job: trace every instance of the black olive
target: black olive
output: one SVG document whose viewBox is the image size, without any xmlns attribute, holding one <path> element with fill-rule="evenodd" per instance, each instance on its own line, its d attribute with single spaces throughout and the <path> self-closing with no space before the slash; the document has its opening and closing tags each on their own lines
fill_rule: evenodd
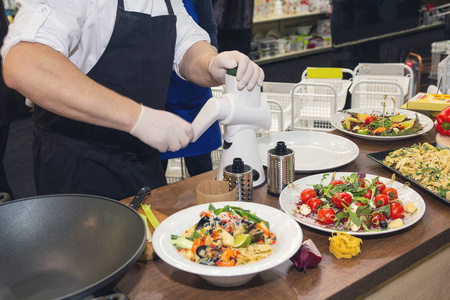
<svg viewBox="0 0 450 300">
<path fill-rule="evenodd" d="M 388 224 L 385 220 L 381 220 L 383 221 L 380 221 L 380 226 L 383 230 L 384 229 L 388 228 Z"/>
<path fill-rule="evenodd" d="M 322 196 L 324 192 L 323 189 L 320 189 L 314 188 L 314 192 L 315 191 L 317 196 Z"/>
</svg>

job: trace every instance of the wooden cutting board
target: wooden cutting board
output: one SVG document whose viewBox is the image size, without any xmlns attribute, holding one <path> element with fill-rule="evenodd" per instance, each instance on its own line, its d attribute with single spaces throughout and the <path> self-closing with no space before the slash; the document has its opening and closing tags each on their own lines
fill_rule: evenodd
<svg viewBox="0 0 450 300">
<path fill-rule="evenodd" d="M 147 242 L 147 246 L 143 254 L 139 257 L 138 261 L 147 261 L 155 259 L 157 256 L 153 248 L 152 243 Z M 160 212 L 153 209 L 152 210 L 152 211 L 158 221 L 161 222 L 167 218 L 168 217 L 164 214 Z M 128 198 L 121 201 L 121 202 L 127 205 L 131 202 L 132 198 Z M 147 220 L 148 224 L 148 226 L 152 234 L 152 236 L 155 230 Z M 137 212 L 145 216 L 144 212 L 140 206 L 137 210 Z M 144 201 L 145 203 L 145 198 Z"/>
</svg>

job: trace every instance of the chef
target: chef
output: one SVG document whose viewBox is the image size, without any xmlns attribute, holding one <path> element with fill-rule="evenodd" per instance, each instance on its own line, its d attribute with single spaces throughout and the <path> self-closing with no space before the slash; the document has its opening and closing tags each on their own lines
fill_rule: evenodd
<svg viewBox="0 0 450 300">
<path fill-rule="evenodd" d="M 214 86 L 224 83 L 226 69 L 238 66 L 238 88 L 252 90 L 257 84 L 261 86 L 264 76 L 263 71 L 244 54 L 234 51 L 218 53 L 209 44 L 209 37 L 188 15 L 181 0 L 79 0 L 71 1 L 49 0 L 16 0 L 19 11 L 10 27 L 2 49 L 4 81 L 8 86 L 19 91 L 34 103 L 33 119 L 35 126 L 35 136 L 33 144 L 35 181 L 38 194 L 77 193 L 100 195 L 116 199 L 126 198 L 136 193 L 141 186 L 146 185 L 155 188 L 166 184 L 165 177 L 160 162 L 160 152 L 176 151 L 188 145 L 193 136 L 192 126 L 179 117 L 163 110 L 172 69 L 182 78 L 202 86 Z"/>
</svg>

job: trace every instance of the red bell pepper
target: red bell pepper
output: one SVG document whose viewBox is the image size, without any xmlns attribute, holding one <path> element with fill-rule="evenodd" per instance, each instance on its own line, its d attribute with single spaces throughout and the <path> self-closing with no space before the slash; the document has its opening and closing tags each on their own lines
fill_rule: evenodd
<svg viewBox="0 0 450 300">
<path fill-rule="evenodd" d="M 450 136 L 450 106 L 448 106 L 440 112 L 436 118 L 437 122 L 436 127 L 437 132 L 442 135 L 446 136 Z"/>
</svg>

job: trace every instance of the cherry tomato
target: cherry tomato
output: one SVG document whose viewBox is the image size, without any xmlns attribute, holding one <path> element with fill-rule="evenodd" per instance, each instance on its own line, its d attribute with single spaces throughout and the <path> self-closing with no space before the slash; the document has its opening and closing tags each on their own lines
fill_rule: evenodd
<svg viewBox="0 0 450 300">
<path fill-rule="evenodd" d="M 390 217 L 391 219 L 395 219 L 403 217 L 405 211 L 403 205 L 397 202 L 391 202 L 390 205 Z"/>
<path fill-rule="evenodd" d="M 374 203 L 376 207 L 379 207 L 384 206 L 389 204 L 389 199 L 387 195 L 385 194 L 378 194 L 374 199 Z"/>
<path fill-rule="evenodd" d="M 300 195 L 300 199 L 301 199 L 303 203 L 307 203 L 308 200 L 317 196 L 316 192 L 312 189 L 311 188 L 307 188 L 302 191 Z"/>
<path fill-rule="evenodd" d="M 318 211 L 318 215 L 317 216 L 318 220 L 324 224 L 332 224 L 335 222 L 335 218 L 336 219 L 334 210 L 330 208 L 323 208 Z"/>
<path fill-rule="evenodd" d="M 317 198 L 310 198 L 307 202 L 307 203 L 310 207 L 312 211 L 313 212 L 317 212 L 317 208 L 322 205 L 323 205 L 323 204 L 322 200 L 321 200 Z"/>
<path fill-rule="evenodd" d="M 358 178 L 358 179 L 360 183 L 360 187 L 365 187 L 366 183 L 366 181 L 364 179 L 360 178 Z"/>
<path fill-rule="evenodd" d="M 359 201 L 355 204 L 358 206 L 366 206 L 366 204 L 362 202 L 359 202 Z"/>
<path fill-rule="evenodd" d="M 344 203 L 346 206 L 350 205 L 351 201 L 352 201 L 352 197 L 349 193 L 343 192 L 339 192 L 337 193 L 336 193 L 332 196 L 331 201 L 336 207 L 340 208 L 344 208 Z"/>
<path fill-rule="evenodd" d="M 375 184 L 376 188 L 378 189 L 381 194 L 382 192 L 386 187 L 385 184 L 379 181 L 376 181 Z"/>
<path fill-rule="evenodd" d="M 367 192 L 361 195 L 361 196 L 368 199 L 371 199 L 372 195 L 372 191 L 371 189 L 367 189 L 366 191 Z"/>
<path fill-rule="evenodd" d="M 331 184 L 334 186 L 341 184 L 344 184 L 344 182 L 340 180 L 334 180 L 330 182 L 332 183 Z"/>
<path fill-rule="evenodd" d="M 374 213 L 371 218 L 372 224 L 375 228 L 376 227 L 380 226 L 380 222 L 383 221 L 387 220 L 386 219 L 385 215 L 382 213 Z"/>
<path fill-rule="evenodd" d="M 372 115 L 368 115 L 370 116 L 367 116 L 365 120 L 365 124 L 368 125 L 372 122 L 375 121 L 375 117 Z"/>
<path fill-rule="evenodd" d="M 382 192 L 382 194 L 384 194 L 388 196 L 389 200 L 390 201 L 398 198 L 398 193 L 396 189 L 391 187 L 387 187 L 389 188 L 385 188 Z"/>
</svg>

